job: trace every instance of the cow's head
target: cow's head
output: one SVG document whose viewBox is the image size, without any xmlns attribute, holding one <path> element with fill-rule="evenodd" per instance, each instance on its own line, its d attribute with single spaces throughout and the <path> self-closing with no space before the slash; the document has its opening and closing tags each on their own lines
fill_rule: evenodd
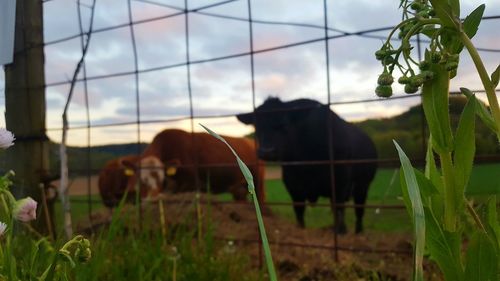
<svg viewBox="0 0 500 281">
<path fill-rule="evenodd" d="M 245 124 L 254 124 L 258 145 L 258 157 L 264 160 L 273 161 L 282 160 L 286 160 L 287 148 L 290 136 L 293 134 L 294 114 L 287 111 L 286 104 L 277 98 L 268 98 L 263 104 L 255 109 L 255 112 L 242 114 L 237 115 L 237 119 Z"/>
<path fill-rule="evenodd" d="M 128 168 L 128 172 L 130 175 L 127 186 L 127 190 L 130 192 L 141 191 L 141 196 L 149 199 L 157 197 L 163 190 L 168 176 L 172 176 L 175 172 L 176 167 L 173 163 L 165 165 L 160 159 L 154 156 L 147 156 L 136 162 L 129 162 L 125 161 L 121 164 Z"/>
</svg>

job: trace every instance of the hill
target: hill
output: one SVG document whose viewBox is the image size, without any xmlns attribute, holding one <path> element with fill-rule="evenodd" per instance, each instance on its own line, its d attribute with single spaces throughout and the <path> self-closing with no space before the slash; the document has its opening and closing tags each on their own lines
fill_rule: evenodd
<svg viewBox="0 0 500 281">
<path fill-rule="evenodd" d="M 391 139 L 396 140 L 410 157 L 420 158 L 424 156 L 422 135 L 425 135 L 425 141 L 427 141 L 428 130 L 424 119 L 421 105 L 418 105 L 401 114 L 390 118 L 378 119 L 370 119 L 356 124 L 371 136 L 377 147 L 379 154 L 379 158 L 396 158 L 397 154 Z M 500 153 L 500 148 L 497 143 L 496 137 L 482 122 L 478 117 L 476 120 L 476 154 L 479 155 Z M 464 96 L 450 96 L 450 115 L 453 131 L 455 131 L 457 125 L 462 111 L 467 101 Z"/>
</svg>

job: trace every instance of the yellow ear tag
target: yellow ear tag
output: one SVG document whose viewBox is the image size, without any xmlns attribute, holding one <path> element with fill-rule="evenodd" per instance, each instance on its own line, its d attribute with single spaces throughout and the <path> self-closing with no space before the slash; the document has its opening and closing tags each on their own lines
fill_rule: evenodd
<svg viewBox="0 0 500 281">
<path fill-rule="evenodd" d="M 131 169 L 126 169 L 125 168 L 124 173 L 126 176 L 130 176 L 134 175 L 134 171 Z"/>
<path fill-rule="evenodd" d="M 177 170 L 176 167 L 170 167 L 166 169 L 166 172 L 167 176 L 173 176 L 175 175 Z"/>
</svg>

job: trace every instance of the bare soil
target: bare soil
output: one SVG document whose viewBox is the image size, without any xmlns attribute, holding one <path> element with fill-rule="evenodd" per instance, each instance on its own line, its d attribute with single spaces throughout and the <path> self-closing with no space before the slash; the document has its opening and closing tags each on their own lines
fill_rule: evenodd
<svg viewBox="0 0 500 281">
<path fill-rule="evenodd" d="M 412 249 L 411 238 L 406 235 L 394 233 L 368 232 L 357 235 L 351 233 L 337 237 L 337 243 L 343 250 L 338 252 L 338 262 L 335 261 L 335 253 L 327 247 L 333 247 L 335 243 L 334 235 L 331 229 L 304 229 L 297 227 L 294 223 L 274 215 L 269 209 L 264 208 L 263 215 L 267 233 L 270 242 L 274 262 L 279 273 L 279 280 L 298 280 L 302 281 L 317 280 L 411 280 L 412 259 L 410 253 Z M 253 204 L 222 203 L 216 204 L 211 204 L 201 204 L 200 212 L 205 230 L 208 224 L 214 226 L 215 236 L 223 241 L 232 241 L 236 251 L 243 251 L 251 256 L 255 267 L 262 263 L 257 222 Z M 179 225 L 187 225 L 196 230 L 197 207 L 193 200 L 196 196 L 193 192 L 182 194 L 166 194 L 164 200 L 164 215 L 163 219 L 168 227 L 175 227 Z M 92 227 L 105 225 L 110 219 L 110 212 L 103 210 L 94 214 L 92 218 L 92 223 L 85 221 L 80 222 L 79 227 L 80 231 L 85 231 Z M 157 201 L 143 205 L 143 213 L 159 226 L 157 218 L 161 218 Z M 435 266 L 426 263 L 426 280 L 443 280 L 438 276 Z M 202 194 L 201 201 L 211 201 L 210 197 Z M 129 205 L 124 211 L 132 211 L 134 207 Z"/>
</svg>

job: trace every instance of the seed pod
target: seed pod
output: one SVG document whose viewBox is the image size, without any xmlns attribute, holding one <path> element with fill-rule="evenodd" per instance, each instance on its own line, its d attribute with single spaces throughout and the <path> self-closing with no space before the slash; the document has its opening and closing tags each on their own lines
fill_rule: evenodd
<svg viewBox="0 0 500 281">
<path fill-rule="evenodd" d="M 416 93 L 418 91 L 418 87 L 414 86 L 410 84 L 406 84 L 404 88 L 405 93 L 410 94 Z"/>
<path fill-rule="evenodd" d="M 375 56 L 377 60 L 382 60 L 386 57 L 387 53 L 386 50 L 381 50 L 383 49 L 379 50 L 375 52 Z"/>
<path fill-rule="evenodd" d="M 410 78 L 406 76 L 403 76 L 399 78 L 398 81 L 399 84 L 403 84 L 404 85 L 409 83 L 410 82 Z"/>
<path fill-rule="evenodd" d="M 394 79 L 390 73 L 385 72 L 381 74 L 380 74 L 378 78 L 378 85 L 387 86 L 391 85 L 393 83 Z"/>
<path fill-rule="evenodd" d="M 392 96 L 392 88 L 391 86 L 383 85 L 378 85 L 375 91 L 377 95 L 377 96 L 382 97 L 388 97 Z"/>
</svg>

